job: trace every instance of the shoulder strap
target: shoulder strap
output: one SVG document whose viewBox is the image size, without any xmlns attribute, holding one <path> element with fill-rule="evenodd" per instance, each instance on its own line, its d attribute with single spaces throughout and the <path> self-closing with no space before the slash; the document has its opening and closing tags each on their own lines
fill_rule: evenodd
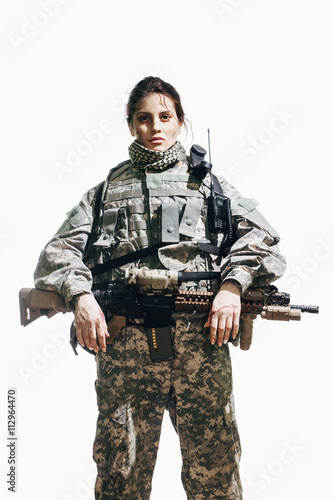
<svg viewBox="0 0 333 500">
<path fill-rule="evenodd" d="M 224 231 L 224 236 L 219 249 L 219 258 L 225 257 L 229 252 L 231 247 L 235 241 L 235 231 L 232 222 L 231 204 L 230 199 L 223 194 L 223 189 L 220 182 L 217 177 L 211 173 L 212 191 L 211 195 L 222 200 L 224 207 Z"/>
<path fill-rule="evenodd" d="M 125 170 L 127 170 L 124 168 L 123 170 L 122 167 L 128 167 L 131 161 L 131 160 L 128 159 L 118 164 L 118 165 L 111 169 L 106 180 L 108 182 L 111 180 L 113 180 Z"/>
<path fill-rule="evenodd" d="M 91 239 L 95 233 L 96 232 L 99 221 L 99 216 L 102 197 L 103 191 L 104 191 L 104 187 L 106 180 L 99 185 L 96 196 L 94 208 L 94 215 L 93 222 L 90 233 L 87 240 L 82 256 L 83 261 L 87 258 L 87 254 Z"/>
<path fill-rule="evenodd" d="M 87 252 L 89 245 L 91 239 L 98 229 L 100 218 L 103 198 L 109 182 L 115 173 L 118 175 L 121 173 L 120 169 L 128 164 L 129 164 L 130 160 L 127 160 L 120 163 L 111 169 L 105 181 L 100 184 L 97 191 L 95 203 L 94 208 L 94 217 L 92 226 L 83 254 L 83 261 L 87 256 Z"/>
<path fill-rule="evenodd" d="M 143 248 L 139 250 L 126 254 L 103 263 L 102 264 L 98 264 L 90 270 L 93 276 L 99 275 L 116 268 L 135 261 L 151 255 L 157 252 L 161 247 L 169 245 L 169 243 L 161 243 L 152 246 Z"/>
<path fill-rule="evenodd" d="M 221 185 L 217 177 L 212 173 L 211 174 L 213 188 L 215 192 L 221 195 L 223 195 L 223 190 Z"/>
</svg>

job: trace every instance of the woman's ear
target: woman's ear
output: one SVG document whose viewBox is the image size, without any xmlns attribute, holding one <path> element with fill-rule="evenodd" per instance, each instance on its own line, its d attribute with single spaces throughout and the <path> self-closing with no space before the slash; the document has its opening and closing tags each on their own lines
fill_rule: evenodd
<svg viewBox="0 0 333 500">
<path fill-rule="evenodd" d="M 136 132 L 132 124 L 133 123 L 129 123 L 128 125 L 130 132 L 133 137 L 136 135 Z"/>
<path fill-rule="evenodd" d="M 184 121 L 184 119 L 182 122 L 178 121 L 178 134 L 179 134 L 183 131 Z"/>
</svg>

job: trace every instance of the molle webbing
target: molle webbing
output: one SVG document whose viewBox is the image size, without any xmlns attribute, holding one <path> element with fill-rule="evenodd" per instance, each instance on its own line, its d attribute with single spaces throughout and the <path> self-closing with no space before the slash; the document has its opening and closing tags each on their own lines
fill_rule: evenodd
<svg viewBox="0 0 333 500">
<path fill-rule="evenodd" d="M 163 197 L 167 197 L 182 196 L 191 198 L 192 197 L 200 197 L 201 193 L 197 189 L 178 188 L 176 187 L 173 188 L 150 189 L 149 192 L 150 197 L 156 197 L 160 198 Z M 105 202 L 117 201 L 125 199 L 138 198 L 143 197 L 144 193 L 142 189 L 128 189 L 123 191 L 114 193 L 108 192 L 106 198 Z"/>
</svg>

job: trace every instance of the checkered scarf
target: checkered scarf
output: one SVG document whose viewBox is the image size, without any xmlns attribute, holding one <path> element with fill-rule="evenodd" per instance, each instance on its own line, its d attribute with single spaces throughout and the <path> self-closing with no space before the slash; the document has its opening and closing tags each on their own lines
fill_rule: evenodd
<svg viewBox="0 0 333 500">
<path fill-rule="evenodd" d="M 151 150 L 145 147 L 139 143 L 135 140 L 129 147 L 129 155 L 132 163 L 140 168 L 147 168 L 155 170 L 163 170 L 164 168 L 172 163 L 174 163 L 180 159 L 182 153 L 186 153 L 183 147 L 178 140 L 171 148 L 166 151 L 157 151 Z"/>
</svg>

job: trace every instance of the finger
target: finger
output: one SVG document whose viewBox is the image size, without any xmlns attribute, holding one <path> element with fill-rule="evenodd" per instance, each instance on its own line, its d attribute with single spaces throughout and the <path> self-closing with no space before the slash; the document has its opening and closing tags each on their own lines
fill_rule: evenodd
<svg viewBox="0 0 333 500">
<path fill-rule="evenodd" d="M 233 322 L 232 337 L 234 339 L 235 339 L 238 333 L 239 329 L 239 312 L 236 310 L 234 314 Z"/>
<path fill-rule="evenodd" d="M 109 336 L 107 329 L 107 325 L 106 325 L 105 321 L 98 325 L 97 328 L 97 333 L 99 346 L 103 352 L 106 352 L 106 336 Z"/>
<path fill-rule="evenodd" d="M 225 330 L 226 316 L 221 314 L 218 319 L 219 320 L 218 327 L 218 346 L 221 347 L 223 342 Z"/>
<path fill-rule="evenodd" d="M 212 345 L 214 345 L 216 340 L 216 335 L 218 324 L 218 320 L 217 316 L 213 315 L 212 314 L 210 325 L 210 340 Z"/>
<path fill-rule="evenodd" d="M 229 314 L 226 319 L 225 323 L 225 327 L 223 343 L 226 344 L 228 342 L 233 325 L 233 314 Z"/>
<path fill-rule="evenodd" d="M 99 349 L 99 347 L 97 341 L 97 333 L 95 328 L 93 325 L 93 327 L 89 329 L 89 335 L 91 346 L 92 349 L 97 353 Z"/>
<path fill-rule="evenodd" d="M 207 319 L 204 325 L 204 327 L 210 327 L 211 325 L 212 314 L 211 309 L 208 315 Z"/>
<path fill-rule="evenodd" d="M 106 352 L 106 337 L 105 332 L 98 331 L 98 342 L 100 349 L 104 352 Z"/>
<path fill-rule="evenodd" d="M 92 335 L 92 331 L 91 325 L 89 326 L 85 325 L 83 328 L 83 337 L 84 343 L 89 349 L 93 349 L 91 336 Z"/>
<path fill-rule="evenodd" d="M 96 353 L 98 351 L 98 347 L 100 347 L 103 352 L 106 352 L 106 335 L 109 336 L 107 329 L 107 327 L 104 314 L 100 308 L 99 309 L 96 320 L 96 332 L 98 340 L 97 350 Z M 97 343 L 97 338 L 96 340 L 96 345 Z"/>
<path fill-rule="evenodd" d="M 78 322 L 76 322 L 75 326 L 76 332 L 76 336 L 78 341 L 81 346 L 85 346 L 82 333 L 82 328 L 80 323 Z"/>
</svg>

